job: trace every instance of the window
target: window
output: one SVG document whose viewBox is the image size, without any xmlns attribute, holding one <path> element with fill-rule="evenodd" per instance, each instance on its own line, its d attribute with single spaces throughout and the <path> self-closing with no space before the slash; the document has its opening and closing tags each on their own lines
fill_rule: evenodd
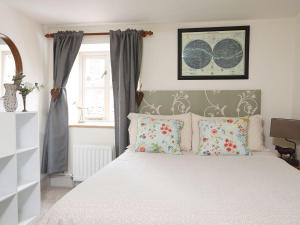
<svg viewBox="0 0 300 225">
<path fill-rule="evenodd" d="M 4 45 L 0 45 L 0 97 L 3 96 L 5 91 L 3 85 L 5 83 L 12 83 L 13 76 L 15 75 L 15 62 L 12 53 L 7 45 L 6 44 Z"/>
<path fill-rule="evenodd" d="M 69 107 L 69 113 L 70 123 L 87 122 L 113 121 L 114 117 L 113 97 L 111 75 L 109 49 L 109 44 L 82 44 L 72 69 L 67 86 Z"/>
</svg>

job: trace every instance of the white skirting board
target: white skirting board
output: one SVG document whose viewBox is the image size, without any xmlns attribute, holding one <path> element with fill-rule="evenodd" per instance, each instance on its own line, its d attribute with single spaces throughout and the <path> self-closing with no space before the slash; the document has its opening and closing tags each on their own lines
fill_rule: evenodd
<svg viewBox="0 0 300 225">
<path fill-rule="evenodd" d="M 51 175 L 49 179 L 49 185 L 52 187 L 59 187 L 70 188 L 74 187 L 73 179 L 71 174 L 63 173 L 61 174 L 59 174 Z"/>
</svg>

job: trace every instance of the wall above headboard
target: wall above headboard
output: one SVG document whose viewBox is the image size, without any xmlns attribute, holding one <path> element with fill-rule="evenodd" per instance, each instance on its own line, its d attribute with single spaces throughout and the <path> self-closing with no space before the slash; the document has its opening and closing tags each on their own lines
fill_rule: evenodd
<svg viewBox="0 0 300 225">
<path fill-rule="evenodd" d="M 289 17 L 290 18 L 270 19 L 236 20 L 237 21 L 202 21 L 190 23 L 159 23 L 147 24 L 143 23 L 117 24 L 102 24 L 87 26 L 68 25 L 52 26 L 48 27 L 47 32 L 56 32 L 59 30 L 82 30 L 86 32 L 97 32 L 100 30 L 113 30 L 120 29 L 124 30 L 128 28 L 153 30 L 154 35 L 144 40 L 143 47 L 143 59 L 140 78 L 143 85 L 143 90 L 249 90 L 261 89 L 261 98 L 261 112 L 264 122 L 265 143 L 268 148 L 273 149 L 272 138 L 269 137 L 271 117 L 288 118 L 292 117 L 293 97 L 295 98 L 295 104 L 300 102 L 297 94 L 293 96 L 293 91 L 298 88 L 300 82 L 295 82 L 295 75 L 299 76 L 299 72 L 295 74 L 295 66 L 296 32 L 295 18 Z M 249 57 L 249 80 L 177 80 L 177 50 L 177 28 L 184 28 L 235 26 L 244 25 L 246 24 L 251 26 L 251 31 Z M 105 36 L 98 38 L 88 37 L 83 40 L 84 43 L 96 43 L 100 42 L 109 43 L 109 39 Z M 52 81 L 52 68 L 50 68 L 49 75 L 49 80 Z M 50 48 L 49 57 L 51 60 L 52 52 Z M 162 108 L 159 113 L 164 113 Z M 104 137 L 103 141 L 107 141 Z"/>
<path fill-rule="evenodd" d="M 218 117 L 227 116 L 234 116 L 232 117 L 252 115 L 261 113 L 261 90 L 191 90 L 185 91 L 179 90 L 181 91 L 144 91 L 144 97 L 139 109 L 139 113 L 168 115 L 169 114 L 180 114 L 190 112 L 205 116 L 214 116 Z"/>
</svg>

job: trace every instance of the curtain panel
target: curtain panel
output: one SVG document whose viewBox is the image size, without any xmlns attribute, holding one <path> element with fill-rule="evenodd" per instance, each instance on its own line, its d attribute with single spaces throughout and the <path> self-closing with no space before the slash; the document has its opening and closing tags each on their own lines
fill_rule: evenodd
<svg viewBox="0 0 300 225">
<path fill-rule="evenodd" d="M 112 79 L 114 100 L 115 132 L 115 142 L 116 156 L 118 156 L 124 152 L 129 143 L 128 127 L 129 123 L 127 116 L 130 112 L 137 112 L 136 96 L 136 92 L 139 79 L 141 66 L 143 45 L 143 36 L 142 38 L 143 31 L 131 30 L 129 29 L 125 31 L 116 30 L 118 31 L 110 31 L 110 47 L 111 61 Z"/>
<path fill-rule="evenodd" d="M 83 36 L 83 32 L 68 31 L 64 32 L 59 32 L 54 35 L 53 55 L 54 59 L 53 72 L 54 89 L 50 90 L 52 96 L 47 121 L 44 139 L 42 162 L 42 173 L 46 173 L 51 174 L 66 171 L 68 166 L 68 143 L 69 139 L 68 126 L 68 110 L 66 86 L 68 78 L 82 42 Z"/>
</svg>

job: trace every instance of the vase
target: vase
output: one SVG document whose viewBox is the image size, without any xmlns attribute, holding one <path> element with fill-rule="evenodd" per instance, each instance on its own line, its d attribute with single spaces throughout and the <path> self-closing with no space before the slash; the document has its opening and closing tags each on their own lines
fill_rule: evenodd
<svg viewBox="0 0 300 225">
<path fill-rule="evenodd" d="M 18 104 L 16 94 L 17 88 L 15 84 L 4 83 L 5 90 L 5 94 L 3 98 L 4 98 L 4 107 L 6 112 L 13 112 L 17 110 Z"/>
<path fill-rule="evenodd" d="M 27 112 L 26 105 L 26 96 L 28 95 L 22 95 L 23 103 L 23 108 L 22 112 Z"/>
</svg>

